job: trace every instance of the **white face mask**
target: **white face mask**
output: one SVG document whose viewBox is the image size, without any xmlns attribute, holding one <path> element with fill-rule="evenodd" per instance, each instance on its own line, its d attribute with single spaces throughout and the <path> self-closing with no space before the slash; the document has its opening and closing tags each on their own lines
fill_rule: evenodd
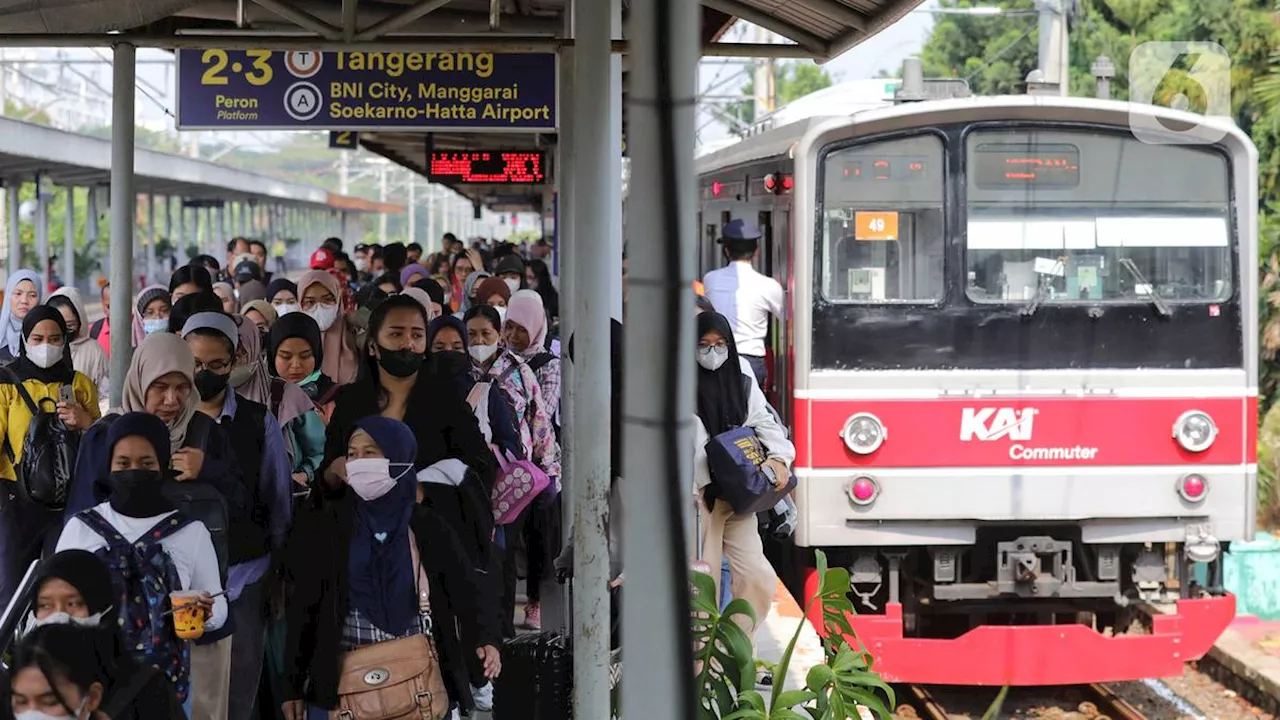
<svg viewBox="0 0 1280 720">
<path fill-rule="evenodd" d="M 504 282 L 510 291 L 513 294 L 520 289 L 520 281 L 515 279 L 505 278 Z"/>
<path fill-rule="evenodd" d="M 699 348 L 697 352 L 697 360 L 700 366 L 709 371 L 716 371 L 726 362 L 729 356 L 728 346 L 711 346 L 704 348 Z"/>
<path fill-rule="evenodd" d="M 346 468 L 347 472 L 347 483 L 355 493 L 367 502 L 383 497 L 393 489 L 396 483 L 413 466 L 406 464 L 396 464 L 405 469 L 393 478 L 391 474 L 391 462 L 385 458 L 363 458 L 348 460 Z"/>
<path fill-rule="evenodd" d="M 467 350 L 473 359 L 480 363 L 487 362 L 496 353 L 498 349 L 496 345 L 470 345 Z"/>
<path fill-rule="evenodd" d="M 354 264 L 357 271 L 361 272 L 365 271 L 368 265 L 367 259 L 362 257 L 356 257 L 354 260 Z"/>
<path fill-rule="evenodd" d="M 103 616 L 112 609 L 109 607 L 105 610 L 92 616 L 81 618 L 72 616 L 64 612 L 55 612 L 44 618 L 37 618 L 34 610 L 29 614 L 19 635 L 26 636 L 37 628 L 47 625 L 74 625 L 82 627 L 99 627 Z"/>
<path fill-rule="evenodd" d="M 278 317 L 282 317 L 291 313 L 299 311 L 300 309 L 299 305 L 295 304 L 283 304 L 274 306 Z"/>
<path fill-rule="evenodd" d="M 149 335 L 159 332 L 167 331 L 168 327 L 168 318 L 158 318 L 156 319 L 144 319 L 143 324 L 144 334 Z"/>
<path fill-rule="evenodd" d="M 317 323 L 322 333 L 327 330 L 333 325 L 337 318 L 338 310 L 337 305 L 325 305 L 321 304 L 313 307 L 305 313 L 309 314 Z"/>
<path fill-rule="evenodd" d="M 56 716 L 50 715 L 39 710 L 28 710 L 14 716 L 16 720 L 70 720 L 80 718 L 84 712 L 88 702 L 87 697 L 82 700 L 79 707 L 72 716 Z"/>
<path fill-rule="evenodd" d="M 27 347 L 26 352 L 27 357 L 38 367 L 44 369 L 48 369 L 58 362 L 63 357 L 64 346 L 45 343 L 44 344 Z"/>
</svg>

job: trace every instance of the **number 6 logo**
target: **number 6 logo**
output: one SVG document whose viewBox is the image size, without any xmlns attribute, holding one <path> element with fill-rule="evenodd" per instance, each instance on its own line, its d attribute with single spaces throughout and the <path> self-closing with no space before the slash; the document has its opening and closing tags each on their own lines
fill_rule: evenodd
<svg viewBox="0 0 1280 720">
<path fill-rule="evenodd" d="M 1203 111 L 1206 116 L 1231 117 L 1231 58 L 1222 46 L 1211 42 L 1148 42 L 1140 45 L 1131 54 L 1129 62 L 1130 100 L 1134 103 L 1167 105 L 1179 110 Z M 1229 131 L 1205 123 L 1193 122 L 1188 129 L 1172 128 L 1153 116 L 1139 104 L 1129 111 L 1129 126 L 1136 139 L 1149 144 L 1211 144 L 1222 140 Z M 1189 66 L 1185 71 L 1176 67 L 1181 58 L 1187 58 Z"/>
</svg>

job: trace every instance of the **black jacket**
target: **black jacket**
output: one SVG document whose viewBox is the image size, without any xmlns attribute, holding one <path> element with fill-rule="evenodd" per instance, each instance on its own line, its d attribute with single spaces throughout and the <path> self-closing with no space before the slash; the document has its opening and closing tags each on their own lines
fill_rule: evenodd
<svg viewBox="0 0 1280 720">
<path fill-rule="evenodd" d="M 111 716 L 112 720 L 186 720 L 187 717 L 171 683 L 162 672 L 152 672 L 144 685 L 129 698 L 122 711 Z M 102 707 L 113 707 L 123 700 L 116 697 L 117 694 L 131 691 L 130 686 L 136 674 L 144 671 L 129 658 L 118 666 L 110 689 L 105 695 Z"/>
<path fill-rule="evenodd" d="M 294 590 L 286 609 L 285 679 L 290 699 L 303 698 L 326 709 L 334 709 L 339 701 L 336 691 L 341 662 L 340 641 L 349 607 L 348 566 L 353 524 L 353 496 L 343 486 L 335 493 L 324 493 L 323 502 L 309 504 L 297 518 L 290 540 L 286 567 Z M 444 679 L 452 700 L 465 712 L 473 707 L 466 662 L 477 648 L 461 646 L 458 627 L 479 646 L 498 644 L 498 631 L 491 620 L 497 616 L 496 599 L 491 592 L 483 592 L 475 573 L 465 557 L 456 535 L 436 513 L 418 506 L 409 524 L 415 536 L 430 590 L 433 633 Z"/>
<path fill-rule="evenodd" d="M 411 394 L 403 420 L 413 431 L 418 444 L 415 473 L 445 459 L 458 459 L 469 467 L 468 479 L 459 487 L 424 483 L 425 504 L 440 514 L 455 531 L 476 568 L 486 568 L 492 541 L 493 519 L 490 495 L 495 479 L 497 463 L 481 432 L 469 405 L 458 394 L 452 380 L 425 369 L 419 375 Z M 336 395 L 334 409 L 327 429 L 324 462 L 315 477 L 322 478 L 323 472 L 333 460 L 346 455 L 347 442 L 357 422 L 362 418 L 380 413 L 379 398 L 381 390 L 374 380 L 363 374 L 356 382 L 340 389 Z"/>
</svg>

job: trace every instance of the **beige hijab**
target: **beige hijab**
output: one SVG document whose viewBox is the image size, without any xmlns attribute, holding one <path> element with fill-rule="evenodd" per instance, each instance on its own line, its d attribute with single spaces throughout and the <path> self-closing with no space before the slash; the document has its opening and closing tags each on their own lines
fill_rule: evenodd
<svg viewBox="0 0 1280 720">
<path fill-rule="evenodd" d="M 172 333 L 155 333 L 146 337 L 135 350 L 123 388 L 123 412 L 146 412 L 146 390 L 157 380 L 165 375 L 176 372 L 183 374 L 188 381 L 194 383 L 195 359 L 185 340 Z M 172 451 L 180 449 L 185 441 L 188 425 L 198 409 L 198 396 L 193 390 L 184 408 L 175 420 L 168 424 Z"/>
</svg>

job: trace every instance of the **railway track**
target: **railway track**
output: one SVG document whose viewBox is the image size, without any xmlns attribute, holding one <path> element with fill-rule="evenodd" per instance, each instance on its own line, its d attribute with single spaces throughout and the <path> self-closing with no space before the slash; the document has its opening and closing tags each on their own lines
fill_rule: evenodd
<svg viewBox="0 0 1280 720">
<path fill-rule="evenodd" d="M 1061 688 L 1064 694 L 1072 691 L 1086 698 L 1071 709 L 1090 720 L 1147 720 L 1147 716 L 1102 683 Z M 904 687 L 905 694 L 900 697 L 899 701 L 913 710 L 915 716 L 923 720 L 952 720 L 957 717 L 982 718 L 982 712 L 972 713 L 972 707 L 948 709 L 940 700 L 937 694 L 925 686 L 913 685 Z M 998 718 L 1011 717 L 1007 711 L 996 714 Z M 954 688 L 948 688 L 947 695 L 954 695 L 959 691 Z M 911 717 L 900 710 L 897 717 L 904 718 Z"/>
</svg>

